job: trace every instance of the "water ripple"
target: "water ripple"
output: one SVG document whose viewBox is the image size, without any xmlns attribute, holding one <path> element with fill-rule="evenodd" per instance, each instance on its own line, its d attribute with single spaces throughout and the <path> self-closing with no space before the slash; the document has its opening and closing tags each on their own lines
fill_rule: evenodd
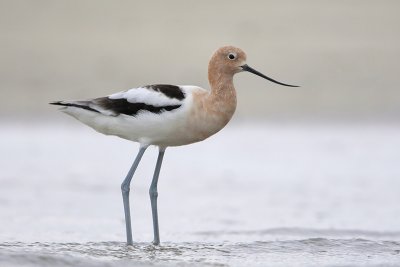
<svg viewBox="0 0 400 267">
<path fill-rule="evenodd" d="M 347 239 L 309 238 L 307 239 L 276 241 L 237 242 L 207 243 L 196 242 L 190 243 L 164 243 L 160 246 L 156 246 L 146 243 L 138 243 L 132 246 L 127 246 L 121 242 L 56 243 L 34 243 L 8 242 L 0 244 L 0 262 L 7 263 L 8 266 L 151 266 L 240 266 L 250 264 L 254 266 L 377 266 L 381 264 L 387 266 L 400 265 L 400 242 L 394 241 L 377 241 L 358 238 Z"/>
</svg>

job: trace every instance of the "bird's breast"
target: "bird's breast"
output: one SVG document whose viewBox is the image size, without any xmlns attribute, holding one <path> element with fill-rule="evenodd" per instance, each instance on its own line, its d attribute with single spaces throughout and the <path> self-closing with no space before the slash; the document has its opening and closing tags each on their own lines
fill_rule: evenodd
<svg viewBox="0 0 400 267">
<path fill-rule="evenodd" d="M 194 142 L 203 140 L 220 131 L 231 119 L 236 109 L 236 96 L 235 91 L 234 93 L 222 96 L 216 96 L 207 92 L 194 92 L 192 96 L 192 104 L 190 110 L 190 114 L 187 119 L 187 132 L 196 140 Z"/>
</svg>

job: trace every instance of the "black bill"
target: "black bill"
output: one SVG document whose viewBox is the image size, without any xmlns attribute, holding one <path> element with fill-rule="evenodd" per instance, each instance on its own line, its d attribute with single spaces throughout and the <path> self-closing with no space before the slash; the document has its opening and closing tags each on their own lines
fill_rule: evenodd
<svg viewBox="0 0 400 267">
<path fill-rule="evenodd" d="M 254 69 L 250 67 L 246 64 L 244 65 L 242 65 L 241 68 L 245 71 L 247 71 L 259 76 L 266 79 L 270 81 L 284 86 L 294 87 L 298 87 L 300 86 L 286 84 L 284 83 L 279 82 L 273 79 L 268 77 Z"/>
</svg>

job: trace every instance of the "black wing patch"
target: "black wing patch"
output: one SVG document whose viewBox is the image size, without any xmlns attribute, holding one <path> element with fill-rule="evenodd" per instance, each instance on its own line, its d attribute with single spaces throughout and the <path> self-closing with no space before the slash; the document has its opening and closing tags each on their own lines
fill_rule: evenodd
<svg viewBox="0 0 400 267">
<path fill-rule="evenodd" d="M 179 100 L 183 100 L 185 97 L 185 95 L 179 86 L 164 84 L 156 84 L 154 85 L 150 85 L 144 86 L 144 88 L 148 88 L 162 93 L 168 97 L 170 98 L 174 98 Z"/>
<path fill-rule="evenodd" d="M 180 107 L 182 105 L 156 106 L 149 105 L 142 103 L 131 103 L 124 99 L 111 99 L 107 97 L 101 97 L 103 98 L 98 98 L 91 101 L 81 101 L 77 103 L 71 103 L 60 101 L 52 102 L 48 104 L 70 107 L 75 107 L 99 113 L 102 113 L 102 110 L 110 112 L 113 116 L 117 116 L 123 114 L 133 116 L 137 115 L 139 112 L 144 111 L 159 114 L 165 111 L 171 111 Z M 98 107 L 98 110 L 95 108 Z"/>
<path fill-rule="evenodd" d="M 127 101 L 128 100 L 123 98 L 119 99 L 111 99 L 107 97 L 103 97 L 101 98 L 96 98 L 93 102 L 102 109 L 109 111 L 115 114 L 115 116 L 122 114 L 133 116 L 137 115 L 140 111 L 145 111 L 158 114 L 166 111 L 170 111 L 179 108 L 181 105 L 158 106 L 148 105 L 144 103 L 131 103 Z"/>
<path fill-rule="evenodd" d="M 131 116 L 134 116 L 143 111 L 159 114 L 166 111 L 171 111 L 180 107 L 181 107 L 181 104 L 168 105 L 162 106 L 155 106 L 140 102 L 133 103 L 129 102 L 126 98 L 116 98 L 102 97 L 87 101 L 70 101 L 72 102 L 64 101 L 53 102 L 49 104 L 71 107 L 75 107 L 107 115 L 116 116 L 123 114 Z M 161 93 L 167 97 L 173 99 L 182 100 L 185 98 L 185 94 L 179 86 L 163 84 L 157 84 L 153 85 L 142 86 L 144 88 Z"/>
</svg>

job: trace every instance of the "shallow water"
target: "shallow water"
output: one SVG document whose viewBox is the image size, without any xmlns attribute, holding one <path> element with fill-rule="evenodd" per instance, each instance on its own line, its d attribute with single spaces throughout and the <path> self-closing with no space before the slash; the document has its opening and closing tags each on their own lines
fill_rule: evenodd
<svg viewBox="0 0 400 267">
<path fill-rule="evenodd" d="M 122 242 L 55 243 L 32 243 L 8 242 L 1 244 L 0 260 L 8 266 L 137 266 L 184 266 L 188 265 L 211 266 L 392 266 L 398 266 L 400 258 L 400 242 L 392 241 L 380 241 L 357 238 L 348 239 L 326 238 L 308 238 L 304 239 L 265 241 L 243 242 L 191 242 L 173 243 L 167 242 L 158 247 L 147 243 L 137 243 L 132 246 L 127 246 Z"/>
<path fill-rule="evenodd" d="M 234 124 L 206 142 L 187 147 L 168 149 L 159 183 L 159 202 L 161 247 L 151 246 L 152 233 L 151 216 L 148 190 L 157 152 L 151 148 L 145 155 L 132 183 L 131 203 L 135 246 L 125 246 L 123 209 L 119 186 L 138 148 L 128 142 L 100 135 L 65 118 L 65 123 L 16 123 L 4 122 L 1 127 L 0 136 L 2 170 L 0 180 L 0 266 L 238 266 L 400 266 L 400 125 L 321 125 Z"/>
</svg>

